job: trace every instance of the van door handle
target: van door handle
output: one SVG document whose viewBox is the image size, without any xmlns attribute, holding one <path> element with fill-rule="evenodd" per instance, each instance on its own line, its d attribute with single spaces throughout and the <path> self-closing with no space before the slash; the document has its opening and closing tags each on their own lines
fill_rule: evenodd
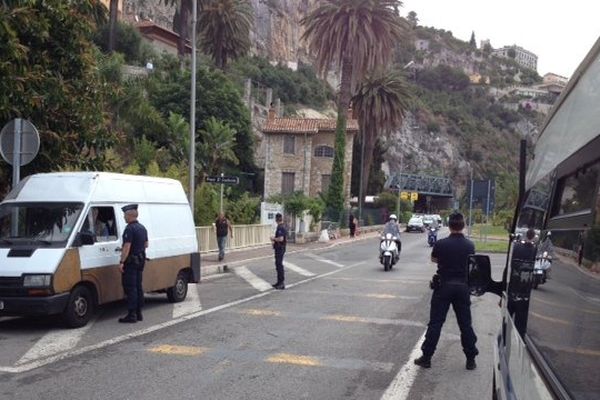
<svg viewBox="0 0 600 400">
<path fill-rule="evenodd" d="M 115 252 L 121 252 L 122 250 L 122 248 L 118 247 L 116 249 L 115 247 Z"/>
</svg>

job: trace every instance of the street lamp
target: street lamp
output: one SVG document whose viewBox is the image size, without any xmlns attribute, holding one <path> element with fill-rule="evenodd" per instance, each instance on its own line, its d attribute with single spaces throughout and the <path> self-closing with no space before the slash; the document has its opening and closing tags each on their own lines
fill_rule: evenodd
<svg viewBox="0 0 600 400">
<path fill-rule="evenodd" d="M 472 212 L 473 192 L 473 168 L 470 162 L 469 161 L 470 177 L 470 184 L 469 215 L 468 235 L 470 238 L 472 231 Z"/>
<path fill-rule="evenodd" d="M 189 172 L 189 202 L 192 214 L 194 216 L 194 202 L 195 180 L 195 118 L 196 112 L 195 108 L 196 100 L 196 38 L 197 16 L 197 0 L 193 0 L 192 21 L 192 43 L 191 86 L 190 122 L 190 149 Z"/>
</svg>

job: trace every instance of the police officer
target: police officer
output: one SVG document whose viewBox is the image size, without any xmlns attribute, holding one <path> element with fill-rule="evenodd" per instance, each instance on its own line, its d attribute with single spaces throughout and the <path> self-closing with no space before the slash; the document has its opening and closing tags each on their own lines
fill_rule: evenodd
<svg viewBox="0 0 600 400">
<path fill-rule="evenodd" d="M 137 221 L 138 213 L 138 204 L 131 204 L 123 207 L 124 217 L 127 224 L 123 234 L 123 244 L 119 268 L 122 274 L 122 283 L 124 291 L 127 297 L 128 314 L 124 317 L 117 320 L 122 323 L 133 323 L 143 320 L 142 311 L 144 299 L 144 294 L 142 284 L 142 277 L 146 256 L 145 251 L 148 246 L 148 237 L 146 228 Z"/>
<path fill-rule="evenodd" d="M 466 368 L 471 371 L 476 368 L 475 358 L 478 354 L 478 350 L 475 345 L 477 339 L 472 327 L 469 289 L 467 283 L 467 270 L 468 256 L 475 253 L 474 245 L 470 240 L 466 239 L 462 233 L 465 224 L 463 214 L 455 213 L 449 217 L 450 237 L 437 241 L 432 250 L 431 259 L 438 264 L 439 284 L 433 286 L 434 291 L 431 300 L 430 319 L 425 337 L 425 341 L 421 347 L 422 356 L 414 360 L 415 364 L 425 368 L 431 368 L 431 358 L 434 354 L 449 307 L 453 306 L 461 333 L 461 343 L 467 359 Z"/>
<path fill-rule="evenodd" d="M 278 212 L 276 215 L 277 228 L 274 236 L 270 238 L 273 244 L 275 259 L 275 264 L 277 275 L 277 282 L 272 285 L 275 289 L 281 290 L 285 289 L 284 278 L 284 273 L 283 258 L 286 250 L 287 236 L 287 232 L 284 226 L 283 221 L 282 215 Z"/>
<path fill-rule="evenodd" d="M 396 242 L 398 250 L 398 253 L 400 253 L 401 249 L 400 230 L 399 226 L 397 222 L 397 217 L 394 213 L 389 216 L 388 222 L 384 225 L 384 232 L 383 230 L 384 235 L 388 233 L 392 234 L 396 238 Z"/>
</svg>

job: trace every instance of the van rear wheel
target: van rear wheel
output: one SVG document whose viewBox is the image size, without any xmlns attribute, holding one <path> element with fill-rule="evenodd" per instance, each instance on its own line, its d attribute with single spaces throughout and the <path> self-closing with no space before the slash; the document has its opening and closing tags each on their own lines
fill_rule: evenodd
<svg viewBox="0 0 600 400">
<path fill-rule="evenodd" d="M 71 293 L 66 308 L 63 313 L 62 317 L 66 325 L 70 328 L 77 328 L 85 326 L 91 318 L 94 312 L 94 305 L 92 292 L 85 286 L 77 286 Z"/>
<path fill-rule="evenodd" d="M 188 285 L 188 275 L 185 271 L 180 271 L 177 276 L 175 284 L 173 287 L 167 289 L 167 297 L 170 302 L 175 303 L 184 301 L 187 295 Z"/>
</svg>

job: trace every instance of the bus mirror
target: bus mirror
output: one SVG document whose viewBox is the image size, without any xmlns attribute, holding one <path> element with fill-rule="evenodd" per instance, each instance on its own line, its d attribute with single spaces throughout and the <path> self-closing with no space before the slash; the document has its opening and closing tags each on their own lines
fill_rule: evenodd
<svg viewBox="0 0 600 400">
<path fill-rule="evenodd" d="M 95 242 L 95 236 L 92 232 L 83 231 L 78 233 L 76 238 L 75 239 L 74 244 L 77 248 L 78 247 L 85 245 L 93 245 Z"/>
<path fill-rule="evenodd" d="M 471 296 L 482 296 L 492 281 L 491 276 L 491 264 L 489 256 L 476 254 L 474 255 L 470 255 L 468 261 L 468 284 Z"/>
</svg>

